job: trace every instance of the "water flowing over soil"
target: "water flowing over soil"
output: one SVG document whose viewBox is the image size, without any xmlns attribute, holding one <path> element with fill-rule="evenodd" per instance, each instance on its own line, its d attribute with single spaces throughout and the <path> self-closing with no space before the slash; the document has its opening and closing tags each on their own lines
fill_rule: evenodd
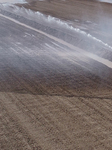
<svg viewBox="0 0 112 150">
<path fill-rule="evenodd" d="M 27 0 L 28 3 L 21 4 L 3 3 L 0 4 L 0 150 L 66 150 L 111 150 L 112 146 L 112 85 L 112 50 L 111 17 L 112 6 L 106 3 L 101 3 L 97 1 L 79 0 L 68 0 L 64 1 L 60 0 L 49 0 L 41 1 Z"/>
</svg>

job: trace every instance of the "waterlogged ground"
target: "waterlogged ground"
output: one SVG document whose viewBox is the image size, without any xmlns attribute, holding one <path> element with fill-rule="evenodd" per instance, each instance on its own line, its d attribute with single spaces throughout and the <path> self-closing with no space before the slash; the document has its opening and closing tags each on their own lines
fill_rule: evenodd
<svg viewBox="0 0 112 150">
<path fill-rule="evenodd" d="M 37 1 L 32 3 L 26 4 L 22 4 L 26 7 L 39 10 L 40 8 L 41 12 L 36 12 L 10 4 L 1 4 L 0 7 L 0 150 L 64 150 L 111 150 L 112 144 L 112 116 L 112 59 L 111 34 L 110 28 L 105 27 L 110 33 L 98 27 L 103 27 L 98 21 L 97 15 L 90 9 L 93 8 L 98 4 L 104 9 L 103 13 L 107 15 L 111 12 L 111 9 L 107 12 L 107 5 L 98 3 L 84 1 L 75 3 L 72 1 Z M 79 15 L 74 16 L 74 20 L 71 19 L 71 13 L 65 15 L 64 8 L 72 8 L 65 10 Z M 80 9 L 85 12 L 84 17 L 79 19 L 80 14 L 79 11 Z M 55 9 L 58 5 L 58 8 L 51 11 L 51 4 Z M 87 15 L 91 16 L 93 17 L 87 19 Z M 45 12 L 45 8 L 49 10 L 49 12 Z M 49 14 L 52 16 L 47 16 L 43 14 Z M 63 11 L 58 11 L 61 7 Z M 108 9 L 111 8 L 109 4 Z M 104 22 L 104 25 L 108 24 Z"/>
</svg>

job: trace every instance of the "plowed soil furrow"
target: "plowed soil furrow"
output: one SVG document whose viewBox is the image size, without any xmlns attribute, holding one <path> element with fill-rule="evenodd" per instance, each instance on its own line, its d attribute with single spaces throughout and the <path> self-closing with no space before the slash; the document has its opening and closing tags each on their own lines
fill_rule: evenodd
<svg viewBox="0 0 112 150">
<path fill-rule="evenodd" d="M 32 148 L 36 149 L 36 141 L 40 149 L 68 149 L 72 149 L 73 147 L 78 148 L 78 146 L 83 148 L 83 146 L 88 149 L 91 147 L 101 147 L 105 142 L 105 149 L 111 149 L 111 145 L 112 144 L 108 145 L 111 135 L 110 128 L 111 130 L 111 123 L 107 114 L 110 115 L 111 112 L 105 111 L 105 115 L 103 109 L 96 103 L 93 105 L 86 99 L 75 98 L 71 98 L 54 96 L 41 96 L 22 94 L 22 97 L 20 98 L 21 94 L 17 94 L 9 93 L 10 94 L 1 93 L 0 99 L 1 103 L 2 115 L 4 111 L 4 114 L 1 121 L 5 128 L 4 133 L 5 131 L 5 136 L 9 138 L 9 143 L 15 142 L 16 138 L 16 144 L 25 145 L 23 149 L 32 149 Z M 17 148 L 18 145 L 11 144 L 11 146 Z M 7 149 L 8 145 L 5 145 L 4 149 Z M 5 140 L 4 137 L 0 136 L 2 140 Z M 33 142 L 32 145 L 28 140 L 28 139 Z M 86 146 L 85 138 L 88 142 Z M 97 108 L 100 112 L 100 113 L 95 109 Z M 27 138 L 26 138 L 25 134 L 29 136 Z M 19 141 L 24 142 L 19 144 Z M 99 104 L 102 102 L 98 100 Z M 101 114 L 102 110 L 104 115 Z M 7 135 L 10 134 L 11 138 Z M 19 149 L 22 149 L 20 146 L 19 145 Z M 46 146 L 48 143 L 49 147 Z M 65 147 L 66 143 L 68 145 Z M 4 99 L 4 101 L 1 100 Z M 2 148 L 3 144 L 1 147 Z"/>
</svg>

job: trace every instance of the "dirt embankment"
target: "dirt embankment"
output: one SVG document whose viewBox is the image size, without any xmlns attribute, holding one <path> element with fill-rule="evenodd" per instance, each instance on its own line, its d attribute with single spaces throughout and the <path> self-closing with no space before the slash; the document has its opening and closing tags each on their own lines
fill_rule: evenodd
<svg viewBox="0 0 112 150">
<path fill-rule="evenodd" d="M 77 1 L 79 0 L 68 0 L 64 1 L 58 0 L 47 0 L 43 1 L 27 0 L 28 2 L 28 4 L 22 4 L 25 7 L 31 9 L 35 11 L 39 11 L 45 14 L 68 20 L 72 20 L 76 19 L 83 20 L 81 21 L 89 20 L 93 22 L 97 22 L 103 17 L 110 16 L 111 18 L 112 8 L 111 10 L 112 5 L 98 2 L 97 1 L 83 0 Z M 21 5 L 21 4 L 19 5 L 20 7 Z"/>
</svg>

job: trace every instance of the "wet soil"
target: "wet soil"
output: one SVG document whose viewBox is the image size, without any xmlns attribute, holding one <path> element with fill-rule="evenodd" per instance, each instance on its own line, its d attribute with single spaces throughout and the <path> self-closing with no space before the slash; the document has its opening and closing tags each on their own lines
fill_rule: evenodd
<svg viewBox="0 0 112 150">
<path fill-rule="evenodd" d="M 0 150 L 77 150 L 112 150 L 112 73 L 112 69 L 104 65 L 77 52 L 42 35 L 10 21 L 0 16 L 0 86 Z M 98 28 L 102 25 L 98 23 L 99 19 L 102 20 L 110 17 L 111 13 L 111 5 L 92 1 L 75 1 L 71 0 L 67 1 L 52 1 L 30 1 L 22 6 L 26 7 L 36 11 L 40 11 L 45 14 L 54 16 L 64 20 L 68 20 L 73 22 L 75 27 L 80 25 L 88 27 L 92 34 L 93 33 L 97 32 L 96 35 L 111 43 L 111 34 L 102 28 Z M 106 48 L 102 53 L 101 48 L 94 53 L 103 57 L 104 57 L 108 50 Z M 93 25 L 87 24 L 87 19 L 98 24 L 97 28 L 92 29 Z M 111 53 L 108 52 L 107 59 L 111 60 L 112 58 Z M 108 29 L 110 32 L 110 24 L 104 21 L 104 25 L 108 25 Z M 74 19 L 80 20 L 77 24 Z M 21 8 L 22 5 L 18 4 Z M 108 36 L 108 39 L 104 38 Z M 84 49 L 87 49 L 83 46 Z"/>
</svg>

